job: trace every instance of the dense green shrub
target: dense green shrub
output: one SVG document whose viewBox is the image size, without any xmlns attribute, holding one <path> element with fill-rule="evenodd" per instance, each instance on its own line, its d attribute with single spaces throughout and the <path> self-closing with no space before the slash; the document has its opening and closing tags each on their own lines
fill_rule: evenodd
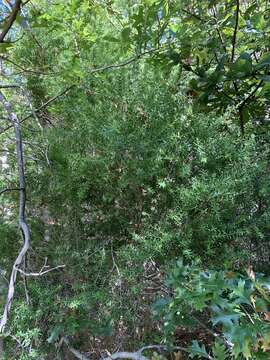
<svg viewBox="0 0 270 360">
<path fill-rule="evenodd" d="M 51 168 L 47 169 L 39 179 L 46 187 L 43 191 L 49 206 L 61 223 L 61 234 L 66 229 L 73 238 L 72 226 L 67 228 L 64 224 L 73 224 L 79 237 L 109 237 L 117 239 L 114 243 L 116 249 L 128 244 L 134 235 L 144 243 L 153 244 L 150 252 L 159 252 L 160 260 L 169 254 L 174 257 L 184 252 L 218 263 L 222 261 L 240 260 L 237 250 L 241 250 L 241 262 L 251 255 L 253 260 L 263 266 L 269 259 L 267 250 L 263 258 L 259 252 L 262 246 L 267 249 L 269 216 L 268 207 L 268 136 L 251 134 L 244 139 L 239 136 L 237 126 L 233 125 L 230 114 L 220 117 L 198 113 L 185 103 L 185 99 L 178 93 L 171 92 L 170 81 L 165 82 L 160 76 L 149 74 L 149 70 L 131 79 L 125 73 L 111 77 L 111 87 L 104 90 L 98 79 L 92 84 L 94 95 L 91 101 L 82 93 L 78 94 L 83 113 L 68 111 L 68 120 L 58 129 L 53 129 L 50 139 Z M 73 108 L 78 100 L 73 94 L 69 106 Z M 79 241 L 82 248 L 90 243 Z M 223 257 L 217 260 L 216 253 Z M 59 212 L 58 203 L 62 205 Z M 232 259 L 231 248 L 234 254 Z"/>
<path fill-rule="evenodd" d="M 35 249 L 49 258 L 51 264 L 67 264 L 64 272 L 59 274 L 62 284 L 61 292 L 66 294 L 58 304 L 58 317 L 52 317 L 47 326 L 41 325 L 47 339 L 56 330 L 67 334 L 71 328 L 88 330 L 97 334 L 117 334 L 123 313 L 127 314 L 124 321 L 127 328 L 140 323 L 142 305 L 146 313 L 148 305 L 156 295 L 146 301 L 138 295 L 144 292 L 145 285 L 142 280 L 146 264 L 153 261 L 159 269 L 167 268 L 182 254 L 189 258 L 198 258 L 205 263 L 218 268 L 243 266 L 250 261 L 263 268 L 269 259 L 268 244 L 269 213 L 268 208 L 268 136 L 248 134 L 245 139 L 239 136 L 239 129 L 231 120 L 231 115 L 221 116 L 206 115 L 194 110 L 178 92 L 172 91 L 173 78 L 164 81 L 161 75 L 157 75 L 145 68 L 137 75 L 124 72 L 110 76 L 111 85 L 103 89 L 102 79 L 96 78 L 91 84 L 94 95 L 89 99 L 83 90 L 71 95 L 60 105 L 68 108 L 60 126 L 46 131 L 49 141 L 50 166 L 41 166 L 38 173 L 31 173 L 32 203 L 36 208 L 44 207 L 49 210 L 51 221 L 51 239 L 47 244 L 42 240 L 43 232 L 38 213 L 33 219 Z M 78 304 L 71 317 L 68 303 Z M 82 112 L 74 111 L 79 101 Z M 35 292 L 36 303 L 39 304 L 39 293 Z M 44 306 L 44 315 L 52 309 L 50 304 L 47 311 Z M 50 285 L 52 293 L 55 286 L 53 281 Z M 95 309 L 95 316 L 88 317 Z"/>
<path fill-rule="evenodd" d="M 89 331 L 109 339 L 109 335 L 116 336 L 123 321 L 125 329 L 138 326 L 145 312 L 149 314 L 149 305 L 156 295 L 144 300 L 139 294 L 144 292 L 146 285 L 141 279 L 149 262 L 154 262 L 158 269 L 168 268 L 180 254 L 190 258 L 198 258 L 207 264 L 219 268 L 244 266 L 249 260 L 262 269 L 268 261 L 269 201 L 268 134 L 254 135 L 252 127 L 244 139 L 240 136 L 238 127 L 233 123 L 231 114 L 220 116 L 203 114 L 194 109 L 174 86 L 176 74 L 165 80 L 163 73 L 157 74 L 145 64 L 134 68 L 134 72 L 124 70 L 109 76 L 110 82 L 104 89 L 102 77 L 97 77 L 78 91 L 72 92 L 55 107 L 52 113 L 57 117 L 61 115 L 61 121 L 52 128 L 47 128 L 37 139 L 42 147 L 48 147 L 49 164 L 44 161 L 28 168 L 29 200 L 32 209 L 30 221 L 35 262 L 35 269 L 42 267 L 45 256 L 51 265 L 66 264 L 66 269 L 55 277 L 52 273 L 44 283 L 48 288 L 48 296 L 34 286 L 29 286 L 30 296 L 33 300 L 33 310 L 42 313 L 29 327 L 40 329 L 40 349 L 46 349 L 51 346 L 43 339 L 49 339 L 54 344 L 62 333 L 71 335 Z M 13 330 L 22 334 L 24 326 L 17 317 Z M 43 208 L 49 212 L 49 224 L 44 224 L 42 218 Z M 44 241 L 44 228 L 50 230 L 50 241 Z M 45 297 L 51 298 L 49 304 L 40 305 Z M 126 338 L 127 342 L 136 344 L 136 334 L 132 339 Z M 52 304 L 57 303 L 55 310 Z"/>
</svg>

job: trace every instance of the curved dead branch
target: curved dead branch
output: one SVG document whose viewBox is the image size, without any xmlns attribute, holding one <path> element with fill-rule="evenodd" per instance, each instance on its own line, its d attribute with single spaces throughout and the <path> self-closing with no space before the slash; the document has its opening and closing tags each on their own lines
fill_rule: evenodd
<svg viewBox="0 0 270 360">
<path fill-rule="evenodd" d="M 185 348 L 180 346 L 174 346 L 169 350 L 167 346 L 165 345 L 147 345 L 149 346 L 145 346 L 138 350 L 134 352 L 127 352 L 125 351 L 121 352 L 117 352 L 109 355 L 110 356 L 100 358 L 100 360 L 115 360 L 119 359 L 140 360 L 149 360 L 148 358 L 143 355 L 143 352 L 147 350 L 155 350 L 159 352 L 178 351 L 187 352 L 189 351 Z M 72 347 L 67 337 L 62 337 L 60 341 L 60 346 L 64 343 L 72 354 L 78 359 L 81 360 L 91 360 L 87 356 L 83 354 L 79 351 Z M 209 360 L 213 360 L 211 356 L 209 356 Z"/>
<path fill-rule="evenodd" d="M 19 190 L 20 194 L 19 207 L 19 225 L 22 235 L 24 243 L 13 265 L 10 277 L 8 289 L 8 293 L 7 298 L 2 317 L 0 323 L 0 333 L 3 333 L 8 320 L 9 315 L 14 296 L 18 268 L 22 263 L 24 259 L 25 255 L 29 248 L 30 244 L 30 233 L 29 228 L 26 221 L 25 214 L 26 192 L 24 165 L 23 149 L 21 133 L 20 124 L 16 114 L 12 110 L 11 104 L 6 99 L 2 92 L 0 90 L 0 101 L 2 104 L 8 115 L 9 120 L 12 124 L 14 128 L 15 133 L 16 145 L 16 150 L 17 162 L 19 177 Z"/>
</svg>

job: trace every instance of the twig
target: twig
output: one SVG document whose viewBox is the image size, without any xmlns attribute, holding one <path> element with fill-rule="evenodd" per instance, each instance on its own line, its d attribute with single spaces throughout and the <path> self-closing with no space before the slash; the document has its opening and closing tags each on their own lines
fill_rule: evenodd
<svg viewBox="0 0 270 360">
<path fill-rule="evenodd" d="M 13 88 L 17 88 L 21 86 L 14 84 L 10 84 L 4 85 L 6 84 L 0 84 L 0 88 L 4 89 Z"/>
<path fill-rule="evenodd" d="M 1 195 L 6 192 L 15 191 L 19 191 L 23 189 L 21 188 L 7 188 L 5 189 L 0 191 L 0 195 Z"/>
<path fill-rule="evenodd" d="M 237 106 L 238 109 L 242 109 L 247 102 L 254 96 L 257 91 L 261 86 L 263 84 L 263 80 L 260 80 L 260 81 L 247 97 Z"/>
<path fill-rule="evenodd" d="M 90 70 L 90 74 L 93 74 L 98 72 L 102 72 L 106 70 L 123 67 L 132 63 L 138 60 L 144 56 L 150 54 L 159 50 L 160 49 L 151 49 L 130 58 L 120 63 L 112 64 L 101 67 L 94 69 Z"/>
<path fill-rule="evenodd" d="M 61 91 L 61 92 L 50 99 L 34 111 L 37 113 L 48 106 L 49 105 L 57 99 L 65 94 L 73 88 L 75 87 L 75 84 L 74 84 Z M 21 119 L 19 123 L 21 124 L 25 121 L 33 116 L 33 111 L 32 113 L 27 115 L 22 119 Z M 12 125 L 5 128 L 1 131 L 0 135 L 6 131 L 12 128 Z"/>
<path fill-rule="evenodd" d="M 22 8 L 21 10 L 22 15 L 24 18 L 24 22 L 21 23 L 22 28 L 24 29 L 26 28 L 29 33 L 40 49 L 40 50 L 44 50 L 43 49 L 40 43 L 34 34 L 31 27 L 30 27 L 29 23 L 27 19 L 27 15 L 24 12 Z"/>
<path fill-rule="evenodd" d="M 204 24 L 208 22 L 206 21 L 208 20 L 204 19 L 198 15 L 187 10 L 183 8 L 182 7 L 182 11 L 190 16 L 195 18 Z M 226 53 L 226 48 L 222 34 L 219 29 L 220 28 L 216 27 L 216 30 L 220 40 L 222 46 L 225 53 Z M 217 16 L 217 15 L 214 8 L 213 9 L 213 13 L 216 25 L 218 25 Z"/>
<path fill-rule="evenodd" d="M 33 118 L 37 121 L 36 122 L 40 129 L 43 129 L 40 123 L 39 119 L 35 110 L 33 106 L 31 101 L 30 96 L 26 90 L 24 93 L 30 108 L 30 109 L 32 113 Z"/>
<path fill-rule="evenodd" d="M 213 8 L 213 13 L 216 25 L 216 30 L 218 34 L 221 44 L 225 53 L 227 52 L 226 46 L 221 32 L 219 29 L 218 24 L 218 18 L 215 6 Z"/>
<path fill-rule="evenodd" d="M 190 16 L 195 18 L 200 21 L 204 23 L 207 21 L 205 20 L 198 15 L 187 10 L 183 8 L 182 7 L 182 11 L 187 14 L 190 15 Z"/>
<path fill-rule="evenodd" d="M 23 71 L 21 72 L 31 73 L 39 75 L 51 75 L 55 73 L 56 72 L 48 73 L 36 70 L 24 68 L 24 67 L 5 56 L 1 55 L 0 54 L 0 59 L 8 62 L 12 64 L 19 69 Z"/>
<path fill-rule="evenodd" d="M 38 277 L 46 274 L 50 272 L 58 269 L 63 268 L 66 266 L 64 265 L 61 265 L 57 266 L 53 268 L 43 271 L 42 272 L 42 268 L 40 272 L 34 273 L 27 273 L 23 270 L 19 268 L 17 268 L 15 269 L 23 275 L 23 276 L 28 277 Z"/>
<path fill-rule="evenodd" d="M 5 36 L 7 35 L 13 24 L 16 19 L 17 15 L 19 12 L 21 7 L 22 1 L 23 0 L 16 0 L 16 1 L 11 12 L 8 17 L 8 21 L 7 21 L 6 25 L 2 31 L 0 35 L 0 43 L 3 43 L 4 41 Z"/>
<path fill-rule="evenodd" d="M 232 47 L 231 62 L 235 61 L 234 60 L 236 44 L 237 33 L 238 29 L 239 18 L 240 6 L 240 0 L 236 0 L 236 13 L 235 26 L 233 36 L 232 43 Z"/>
<path fill-rule="evenodd" d="M 5 335 L 5 337 L 9 337 L 13 339 L 17 343 L 19 347 L 24 348 L 25 346 L 18 338 L 10 333 L 5 333 L 4 337 Z"/>
<path fill-rule="evenodd" d="M 121 278 L 121 274 L 118 266 L 115 260 L 113 250 L 113 241 L 111 241 L 111 253 L 113 264 L 113 265 L 116 269 L 117 273 L 119 277 L 120 278 Z"/>
</svg>

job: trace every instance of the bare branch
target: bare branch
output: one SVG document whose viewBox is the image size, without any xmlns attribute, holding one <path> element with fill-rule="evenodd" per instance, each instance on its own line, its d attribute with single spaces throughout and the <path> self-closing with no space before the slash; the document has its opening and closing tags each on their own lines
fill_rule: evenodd
<svg viewBox="0 0 270 360">
<path fill-rule="evenodd" d="M 262 85 L 264 81 L 262 80 L 260 80 L 260 81 L 245 99 L 238 105 L 238 109 L 242 109 L 250 99 L 254 96 L 257 91 Z"/>
<path fill-rule="evenodd" d="M 90 359 L 77 350 L 71 346 L 69 341 L 67 337 L 62 337 L 60 341 L 60 347 L 62 343 L 65 343 L 70 352 L 78 359 L 81 360 L 90 360 Z"/>
<path fill-rule="evenodd" d="M 5 189 L 4 189 L 0 191 L 0 195 L 1 195 L 6 192 L 17 191 L 23 190 L 20 188 L 7 188 Z"/>
<path fill-rule="evenodd" d="M 10 14 L 8 17 L 8 18 L 7 22 L 3 30 L 0 35 L 0 43 L 3 43 L 6 36 L 11 28 L 13 24 L 16 19 L 17 15 L 19 12 L 21 7 L 22 1 L 23 0 L 16 0 L 16 1 Z"/>
<path fill-rule="evenodd" d="M 0 88 L 4 89 L 13 88 L 18 88 L 21 86 L 14 84 L 10 84 L 4 85 L 6 84 L 0 84 Z"/>
<path fill-rule="evenodd" d="M 0 55 L 0 60 L 2 60 L 10 63 L 19 69 L 26 73 L 31 73 L 41 75 L 51 75 L 55 73 L 53 72 L 49 73 L 36 70 L 26 68 L 19 64 L 15 62 L 6 56 Z"/>
<path fill-rule="evenodd" d="M 190 16 L 195 18 L 200 21 L 204 23 L 207 21 L 205 20 L 198 15 L 189 11 L 189 10 L 182 8 L 182 11 Z"/>
<path fill-rule="evenodd" d="M 151 49 L 139 54 L 124 61 L 124 62 L 113 64 L 108 65 L 94 69 L 90 70 L 90 74 L 95 74 L 93 73 L 102 72 L 111 69 L 123 67 L 132 63 L 140 59 L 146 55 L 150 54 L 159 50 L 160 49 Z"/>
<path fill-rule="evenodd" d="M 138 350 L 134 352 L 128 352 L 124 351 L 122 352 L 118 352 L 108 355 L 110 356 L 100 358 L 100 360 L 115 360 L 119 359 L 142 360 L 149 360 L 148 358 L 141 354 L 145 351 L 150 350 L 155 350 L 159 352 L 169 352 L 177 350 L 180 351 L 189 353 L 188 352 L 187 348 L 186 348 L 179 346 L 173 346 L 169 348 L 165 345 L 147 345 L 149 346 L 145 346 Z M 65 343 L 69 350 L 77 359 L 82 360 L 91 360 L 86 355 L 82 354 L 82 353 L 71 346 L 69 341 L 67 337 L 66 338 L 65 336 L 61 338 L 60 343 L 59 341 L 60 346 L 64 343 Z M 212 356 L 208 355 L 208 360 L 213 360 Z"/>
<path fill-rule="evenodd" d="M 47 269 L 49 270 L 42 271 L 42 269 L 41 268 L 40 272 L 34 273 L 27 273 L 21 269 L 20 268 L 16 268 L 16 270 L 22 274 L 23 276 L 30 277 L 38 277 L 46 274 L 52 271 L 63 268 L 66 266 L 64 265 L 61 265 L 57 266 L 53 268 Z"/>
<path fill-rule="evenodd" d="M 13 265 L 10 277 L 7 298 L 2 317 L 0 323 L 0 333 L 3 333 L 8 320 L 9 315 L 14 296 L 16 283 L 17 273 L 18 272 L 17 268 L 23 263 L 24 257 L 28 250 L 30 246 L 30 233 L 29 228 L 26 221 L 25 215 L 26 193 L 26 189 L 24 167 L 23 147 L 22 142 L 20 124 L 16 114 L 12 110 L 11 104 L 8 102 L 2 92 L 0 92 L 0 101 L 3 105 L 14 128 L 16 141 L 16 148 L 17 162 L 19 177 L 20 190 L 19 211 L 19 224 L 24 242 L 22 247 Z"/>
<path fill-rule="evenodd" d="M 141 356 L 141 352 L 117 352 L 105 358 L 99 359 L 102 360 L 111 360 L 122 359 L 139 360 L 147 360 L 149 359 L 142 355 Z"/>
<path fill-rule="evenodd" d="M 236 44 L 237 34 L 239 21 L 240 5 L 240 0 L 236 0 L 236 13 L 235 26 L 233 36 L 232 43 L 232 47 L 231 62 L 235 61 L 234 60 Z"/>
<path fill-rule="evenodd" d="M 244 134 L 244 115 L 243 110 L 246 104 L 250 101 L 257 91 L 262 85 L 263 84 L 263 80 L 260 80 L 260 81 L 255 87 L 246 97 L 240 104 L 238 104 L 237 108 L 239 115 L 240 122 L 240 126 L 242 137 Z"/>
</svg>

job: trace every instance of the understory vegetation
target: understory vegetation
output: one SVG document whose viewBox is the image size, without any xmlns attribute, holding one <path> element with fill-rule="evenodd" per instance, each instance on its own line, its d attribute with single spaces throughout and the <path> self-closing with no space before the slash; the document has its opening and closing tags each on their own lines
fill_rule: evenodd
<svg viewBox="0 0 270 360">
<path fill-rule="evenodd" d="M 270 52 L 270 4 L 264 0 L 189 1 L 149 0 L 131 1 L 127 0 L 103 1 L 95 0 L 23 1 L 0 1 L 0 134 L 1 138 L 0 157 L 0 307 L 0 359 L 36 360 L 117 359 L 148 360 L 203 358 L 216 360 L 237 359 L 269 359 L 270 355 L 270 134 L 269 130 Z"/>
</svg>

